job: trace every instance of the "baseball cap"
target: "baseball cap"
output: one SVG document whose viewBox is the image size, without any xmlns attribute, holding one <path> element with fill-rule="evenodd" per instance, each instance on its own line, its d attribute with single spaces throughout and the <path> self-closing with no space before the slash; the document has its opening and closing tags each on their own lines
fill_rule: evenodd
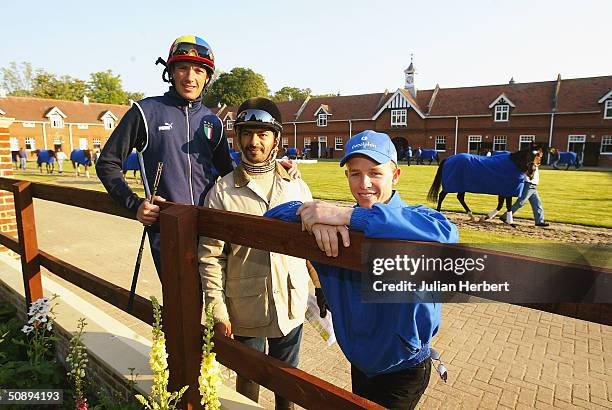
<svg viewBox="0 0 612 410">
<path fill-rule="evenodd" d="M 387 134 L 376 132 L 372 130 L 365 130 L 349 139 L 347 143 L 344 156 L 339 163 L 342 167 L 352 155 L 357 154 L 365 155 L 380 164 L 392 161 L 397 165 L 397 152 L 395 147 L 390 138 Z"/>
</svg>

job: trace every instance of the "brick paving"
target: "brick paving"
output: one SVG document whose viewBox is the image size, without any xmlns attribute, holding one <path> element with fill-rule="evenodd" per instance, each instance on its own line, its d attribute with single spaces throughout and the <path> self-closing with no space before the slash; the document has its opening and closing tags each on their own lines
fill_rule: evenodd
<svg viewBox="0 0 612 410">
<path fill-rule="evenodd" d="M 432 373 L 431 382 L 419 405 L 423 409 L 439 409 L 514 408 L 518 409 L 575 408 L 600 409 L 612 408 L 612 327 L 605 326 L 517 306 L 499 303 L 443 304 L 443 318 L 441 330 L 432 343 L 440 352 L 449 373 L 448 383 L 442 382 L 436 373 Z M 141 228 L 136 222 L 36 200 L 35 204 L 39 246 L 43 249 L 76 265 L 124 287 L 129 288 Z M 350 367 L 337 346 L 327 347 L 310 325 L 305 324 L 300 368 L 343 388 L 350 389 Z M 152 267 L 149 255 L 145 255 L 138 291 L 144 296 L 152 294 L 160 296 L 160 286 Z M 150 337 L 149 327 L 115 309 L 115 314 L 140 334 Z M 273 408 L 273 394 L 263 389 L 259 402 L 266 408 Z M 110 311 L 114 309 L 92 296 L 84 297 Z M 65 218 L 68 209 L 72 218 Z M 230 386 L 233 380 L 226 380 Z"/>
</svg>

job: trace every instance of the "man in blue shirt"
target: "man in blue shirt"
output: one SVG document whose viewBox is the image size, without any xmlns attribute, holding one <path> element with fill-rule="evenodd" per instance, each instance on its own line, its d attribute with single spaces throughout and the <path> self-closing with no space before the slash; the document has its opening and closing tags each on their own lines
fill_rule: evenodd
<svg viewBox="0 0 612 410">
<path fill-rule="evenodd" d="M 439 303 L 361 303 L 360 272 L 317 263 L 313 263 L 316 269 L 332 315 L 336 337 L 343 352 L 351 363 L 352 391 L 388 408 L 414 408 L 429 383 L 431 367 L 429 342 L 438 330 L 441 317 L 441 308 Z M 341 207 L 319 201 L 305 203 L 293 202 L 281 205 L 267 212 L 266 216 L 302 223 L 303 228 L 314 234 L 320 248 L 329 256 L 338 256 L 338 234 L 346 248 L 349 244 L 348 228 L 365 232 L 366 237 L 444 242 L 458 242 L 457 229 L 442 214 L 424 206 L 408 206 L 392 188 L 399 181 L 400 171 L 397 165 L 397 152 L 388 135 L 367 130 L 351 138 L 346 145 L 346 152 L 339 165 L 347 165 L 345 172 L 351 191 L 357 203 L 354 207 Z"/>
</svg>

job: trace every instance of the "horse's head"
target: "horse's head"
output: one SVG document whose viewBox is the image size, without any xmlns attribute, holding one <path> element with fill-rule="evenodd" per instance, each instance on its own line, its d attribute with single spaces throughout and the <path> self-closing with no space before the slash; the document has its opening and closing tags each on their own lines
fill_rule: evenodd
<svg viewBox="0 0 612 410">
<path fill-rule="evenodd" d="M 85 158 L 88 160 L 91 160 L 92 158 L 91 151 L 90 149 L 87 149 L 83 150 Z"/>
<path fill-rule="evenodd" d="M 541 163 L 541 161 L 543 154 L 542 148 L 538 145 L 532 144 L 532 146 L 526 149 L 521 150 L 510 154 L 510 160 L 524 173 L 530 178 L 532 178 L 537 168 Z"/>
</svg>

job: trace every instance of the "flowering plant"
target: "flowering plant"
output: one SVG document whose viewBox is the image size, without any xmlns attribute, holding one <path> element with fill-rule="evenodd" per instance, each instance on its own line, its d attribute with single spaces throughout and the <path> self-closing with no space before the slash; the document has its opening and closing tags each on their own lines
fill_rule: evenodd
<svg viewBox="0 0 612 410">
<path fill-rule="evenodd" d="M 58 296 L 54 294 L 51 299 L 44 297 L 32 303 L 28 311 L 29 321 L 22 327 L 21 331 L 30 337 L 30 342 L 26 343 L 19 341 L 18 344 L 24 345 L 27 350 L 27 356 L 32 366 L 38 366 L 45 358 L 53 355 L 53 342 L 58 339 L 52 335 L 52 331 L 55 318 L 54 309 L 57 303 L 53 303 Z"/>
<path fill-rule="evenodd" d="M 151 299 L 153 307 L 154 319 L 154 323 L 152 331 L 153 335 L 153 344 L 150 353 L 149 363 L 153 372 L 153 384 L 150 395 L 146 398 L 141 395 L 135 395 L 136 399 L 149 410 L 165 410 L 176 409 L 184 393 L 190 386 L 185 386 L 177 392 L 167 392 L 169 373 L 167 361 L 167 355 L 165 347 L 165 337 L 162 329 L 161 308 L 156 298 L 152 296 Z"/>
<path fill-rule="evenodd" d="M 212 339 L 214 335 L 213 305 L 209 304 L 206 308 L 206 315 L 203 339 L 203 352 L 200 370 L 199 383 L 199 389 L 201 397 L 201 403 L 208 410 L 216 410 L 220 409 L 220 402 L 218 396 L 218 389 L 221 384 L 220 371 L 220 366 L 216 359 L 216 353 L 212 352 L 214 345 Z"/>
<path fill-rule="evenodd" d="M 81 339 L 83 331 L 87 323 L 85 318 L 81 318 L 78 322 L 76 334 L 71 338 L 69 348 L 69 353 L 66 358 L 67 363 L 69 368 L 68 377 L 74 385 L 74 396 L 76 410 L 88 410 L 88 403 L 84 392 L 86 371 L 86 367 L 88 362 L 87 353 Z"/>
</svg>

